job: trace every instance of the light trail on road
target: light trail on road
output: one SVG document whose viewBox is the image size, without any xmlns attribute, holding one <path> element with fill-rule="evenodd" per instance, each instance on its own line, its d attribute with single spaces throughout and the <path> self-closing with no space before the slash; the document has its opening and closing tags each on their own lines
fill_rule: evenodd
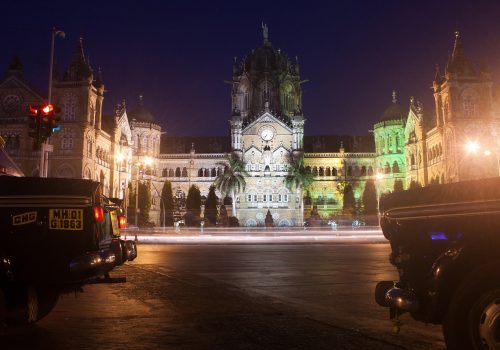
<svg viewBox="0 0 500 350">
<path fill-rule="evenodd" d="M 188 244 L 261 244 L 286 243 L 290 244 L 297 243 L 386 243 L 388 242 L 383 235 L 380 229 L 349 229 L 332 231 L 320 230 L 303 230 L 269 231 L 263 230 L 249 231 L 245 230 L 217 231 L 212 230 L 208 232 L 194 231 L 189 230 L 177 232 L 172 230 L 164 232 L 160 230 L 156 229 L 146 231 L 144 230 L 128 229 L 126 233 L 122 234 L 122 238 L 133 238 L 142 243 Z"/>
</svg>

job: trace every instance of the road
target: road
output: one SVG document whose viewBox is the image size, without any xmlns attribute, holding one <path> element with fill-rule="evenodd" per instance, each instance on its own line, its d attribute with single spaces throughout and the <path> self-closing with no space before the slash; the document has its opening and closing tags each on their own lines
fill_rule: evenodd
<svg viewBox="0 0 500 350">
<path fill-rule="evenodd" d="M 25 347 L 55 349 L 79 348 L 130 349 L 393 349 L 443 349 L 444 344 L 439 327 L 422 325 L 403 315 L 404 325 L 399 335 L 392 335 L 387 310 L 377 306 L 373 299 L 373 290 L 377 281 L 395 279 L 397 274 L 387 260 L 390 248 L 387 244 L 296 244 L 250 245 L 237 244 L 227 245 L 162 245 L 140 244 L 138 259 L 118 269 L 113 275 L 126 275 L 129 281 L 125 284 L 95 285 L 85 287 L 85 293 L 64 296 L 54 311 L 35 327 L 3 330 L 3 344 L 13 348 Z"/>
</svg>

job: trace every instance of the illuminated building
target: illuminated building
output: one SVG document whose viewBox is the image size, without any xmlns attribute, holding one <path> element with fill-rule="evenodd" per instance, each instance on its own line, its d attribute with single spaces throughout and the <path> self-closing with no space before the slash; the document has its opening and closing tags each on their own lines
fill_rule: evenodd
<svg viewBox="0 0 500 350">
<path fill-rule="evenodd" d="M 314 205 L 322 218 L 327 219 L 341 214 L 343 198 L 338 184 L 349 183 L 353 186 L 355 199 L 359 203 L 367 180 L 374 180 L 379 193 L 394 191 L 395 181 L 401 181 L 404 188 L 416 185 L 424 186 L 481 177 L 498 176 L 499 146 L 498 141 L 499 121 L 492 90 L 492 81 L 487 69 L 481 68 L 478 73 L 464 53 L 457 32 L 452 53 L 443 74 L 437 71 L 433 84 L 436 111 L 431 115 L 417 99 L 411 98 L 407 107 L 398 103 L 395 92 L 389 106 L 374 124 L 372 136 L 307 136 L 307 123 L 315 123 L 314 116 L 307 118 L 303 110 L 299 63 L 271 44 L 267 29 L 264 25 L 262 44 L 232 66 L 230 132 L 226 137 L 180 137 L 162 136 L 162 128 L 147 108 L 141 95 L 136 107 L 129 109 L 124 102 L 115 106 L 113 115 L 102 115 L 105 90 L 100 71 L 96 76 L 84 56 L 82 40 L 78 42 L 74 56 L 62 77 L 54 76 L 53 103 L 62 108 L 61 131 L 54 133 L 49 142 L 55 147 L 49 158 L 49 176 L 87 178 L 100 181 L 107 195 L 123 198 L 129 187 L 135 187 L 136 180 L 148 182 L 152 197 L 151 219 L 158 223 L 160 215 L 160 201 L 159 197 L 164 181 L 171 181 L 175 198 L 182 203 L 191 185 L 198 185 L 203 197 L 224 168 L 219 164 L 227 153 L 235 152 L 243 158 L 249 174 L 245 191 L 236 195 L 236 207 L 240 225 L 263 225 L 267 210 L 272 213 L 275 225 L 288 226 L 301 224 L 299 192 L 287 189 L 284 183 L 291 157 L 304 156 L 306 168 L 314 174 L 314 182 L 305 192 L 305 219 Z M 0 84 L 0 134 L 6 141 L 7 150 L 27 175 L 37 174 L 38 154 L 32 150 L 32 141 L 28 136 L 28 106 L 41 103 L 43 99 L 22 77 L 23 69 L 19 60 L 15 58 L 9 66 L 6 77 Z M 474 155 L 464 147 L 470 141 L 478 141 L 481 145 Z M 153 160 L 146 167 L 146 159 Z"/>
</svg>

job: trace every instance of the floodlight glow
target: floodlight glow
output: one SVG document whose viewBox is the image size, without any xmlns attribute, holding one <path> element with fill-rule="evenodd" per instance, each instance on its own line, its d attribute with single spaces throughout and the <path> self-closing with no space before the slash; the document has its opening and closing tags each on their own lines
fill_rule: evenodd
<svg viewBox="0 0 500 350">
<path fill-rule="evenodd" d="M 480 145 L 475 141 L 468 141 L 465 147 L 467 151 L 467 152 L 472 153 L 478 153 L 476 152 L 480 149 Z"/>
<path fill-rule="evenodd" d="M 381 173 L 377 173 L 376 175 L 376 179 L 378 180 L 382 180 L 384 177 L 385 176 Z"/>
<path fill-rule="evenodd" d="M 153 163 L 153 159 L 151 157 L 147 156 L 146 158 L 145 156 L 144 162 L 146 166 L 148 166 L 152 164 Z"/>
</svg>

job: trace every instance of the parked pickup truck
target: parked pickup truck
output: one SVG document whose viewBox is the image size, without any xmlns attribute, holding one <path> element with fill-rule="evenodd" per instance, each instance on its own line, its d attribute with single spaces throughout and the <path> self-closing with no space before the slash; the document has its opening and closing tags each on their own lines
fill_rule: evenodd
<svg viewBox="0 0 500 350">
<path fill-rule="evenodd" d="M 102 195 L 100 184 L 91 180 L 0 176 L 0 321 L 8 325 L 33 323 L 47 315 L 56 304 L 60 294 L 77 290 L 87 283 L 114 281 L 109 276 L 109 272 L 115 267 L 135 258 L 137 254 L 135 242 L 121 240 L 119 228 L 124 222 L 120 208 L 116 203 Z"/>
<path fill-rule="evenodd" d="M 493 178 L 426 187 L 395 193 L 382 198 L 380 202 L 381 224 L 384 235 L 391 243 L 390 261 L 399 271 L 400 281 L 382 281 L 376 286 L 375 297 L 379 305 L 389 307 L 391 316 L 396 322 L 400 313 L 409 312 L 414 319 L 428 323 L 441 324 L 447 346 L 451 349 L 500 349 L 500 178 Z"/>
</svg>

